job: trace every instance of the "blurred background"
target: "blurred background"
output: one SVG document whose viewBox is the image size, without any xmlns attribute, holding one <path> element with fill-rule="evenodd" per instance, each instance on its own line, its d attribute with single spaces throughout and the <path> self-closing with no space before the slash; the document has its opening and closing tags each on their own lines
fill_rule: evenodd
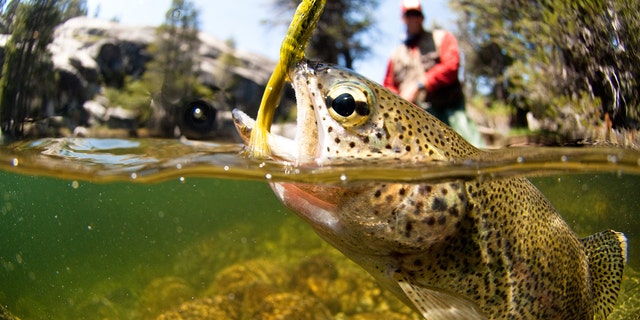
<svg viewBox="0 0 640 320">
<path fill-rule="evenodd" d="M 0 120 L 4 140 L 46 136 L 137 137 L 186 137 L 192 139 L 236 139 L 230 127 L 229 110 L 239 108 L 254 116 L 267 80 L 278 58 L 280 44 L 298 2 L 294 0 L 253 0 L 240 3 L 178 0 L 151 1 L 43 0 L 21 1 L 0 1 L 0 57 L 3 67 L 0 83 Z M 428 1 L 423 5 L 428 29 L 441 28 L 454 32 L 460 45 L 463 64 L 459 76 L 464 81 L 468 115 L 478 126 L 490 148 L 518 144 L 565 144 L 592 139 L 619 142 L 638 140 L 634 133 L 640 124 L 639 100 L 640 56 L 637 50 L 640 24 L 637 14 L 637 0 L 610 0 L 593 3 L 566 3 L 562 1 L 536 1 L 525 4 L 502 1 L 471 0 Z M 329 1 L 307 52 L 308 58 L 332 62 L 351 68 L 375 81 L 381 82 L 392 50 L 403 40 L 404 34 L 399 1 L 359 0 Z M 286 87 L 276 121 L 285 122 L 294 118 L 292 89 Z"/>
</svg>

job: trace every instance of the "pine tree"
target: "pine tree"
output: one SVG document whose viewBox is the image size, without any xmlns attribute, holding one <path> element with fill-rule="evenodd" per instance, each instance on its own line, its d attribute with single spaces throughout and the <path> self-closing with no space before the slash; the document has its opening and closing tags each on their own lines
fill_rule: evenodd
<svg viewBox="0 0 640 320">
<path fill-rule="evenodd" d="M 53 95 L 54 74 L 50 54 L 47 50 L 47 46 L 53 39 L 54 27 L 59 24 L 61 14 L 57 6 L 57 1 L 47 0 L 34 0 L 18 4 L 15 16 L 15 20 L 10 27 L 11 36 L 5 47 L 5 58 L 0 86 L 2 91 L 0 105 L 0 123 L 3 134 L 13 137 L 20 137 L 23 133 L 25 121 L 31 117 L 36 117 L 38 113 Z"/>
</svg>

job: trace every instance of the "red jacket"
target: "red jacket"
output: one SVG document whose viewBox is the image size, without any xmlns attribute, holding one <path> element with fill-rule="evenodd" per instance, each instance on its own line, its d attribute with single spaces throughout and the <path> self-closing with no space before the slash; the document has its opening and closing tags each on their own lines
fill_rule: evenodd
<svg viewBox="0 0 640 320">
<path fill-rule="evenodd" d="M 437 94 L 438 89 L 456 84 L 458 86 L 459 52 L 458 44 L 454 36 L 449 32 L 443 31 L 443 36 L 439 47 L 440 61 L 431 68 L 425 72 L 426 76 L 426 83 L 423 84 L 429 95 Z M 399 91 L 399 83 L 394 77 L 394 73 L 393 56 L 389 61 L 387 70 L 383 85 L 397 94 Z M 416 45 L 410 48 L 410 54 L 415 55 L 419 55 L 419 49 Z"/>
</svg>

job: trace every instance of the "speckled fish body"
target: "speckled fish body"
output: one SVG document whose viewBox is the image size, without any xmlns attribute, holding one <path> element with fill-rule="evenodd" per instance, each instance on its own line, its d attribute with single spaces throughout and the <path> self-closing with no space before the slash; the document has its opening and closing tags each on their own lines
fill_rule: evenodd
<svg viewBox="0 0 640 320">
<path fill-rule="evenodd" d="M 456 180 L 438 183 L 400 183 L 356 182 L 338 185 L 291 183 L 273 183 L 272 188 L 282 202 L 310 224 L 319 235 L 368 271 L 384 286 L 428 319 L 604 319 L 612 309 L 617 297 L 626 256 L 626 240 L 621 233 L 605 231 L 585 239 L 578 239 L 548 201 L 526 178 L 479 181 Z M 379 85 L 348 70 L 331 65 L 304 62 L 289 73 L 296 92 L 298 112 L 296 137 L 292 141 L 275 135 L 268 138 L 274 158 L 297 165 L 332 165 L 358 161 L 375 165 L 392 162 L 428 164 L 455 159 L 476 159 L 488 154 L 473 147 L 451 129 L 423 110 L 391 93 Z M 251 119 L 239 111 L 234 111 L 236 125 L 246 141 L 253 123 Z"/>
</svg>

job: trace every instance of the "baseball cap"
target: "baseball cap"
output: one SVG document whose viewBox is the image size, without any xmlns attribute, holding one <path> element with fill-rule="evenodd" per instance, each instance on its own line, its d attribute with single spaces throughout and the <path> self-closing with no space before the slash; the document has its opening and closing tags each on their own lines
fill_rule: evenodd
<svg viewBox="0 0 640 320">
<path fill-rule="evenodd" d="M 402 7 L 401 5 L 403 15 L 409 11 L 417 11 L 421 13 L 422 13 L 422 10 L 420 0 L 402 0 Z"/>
</svg>

